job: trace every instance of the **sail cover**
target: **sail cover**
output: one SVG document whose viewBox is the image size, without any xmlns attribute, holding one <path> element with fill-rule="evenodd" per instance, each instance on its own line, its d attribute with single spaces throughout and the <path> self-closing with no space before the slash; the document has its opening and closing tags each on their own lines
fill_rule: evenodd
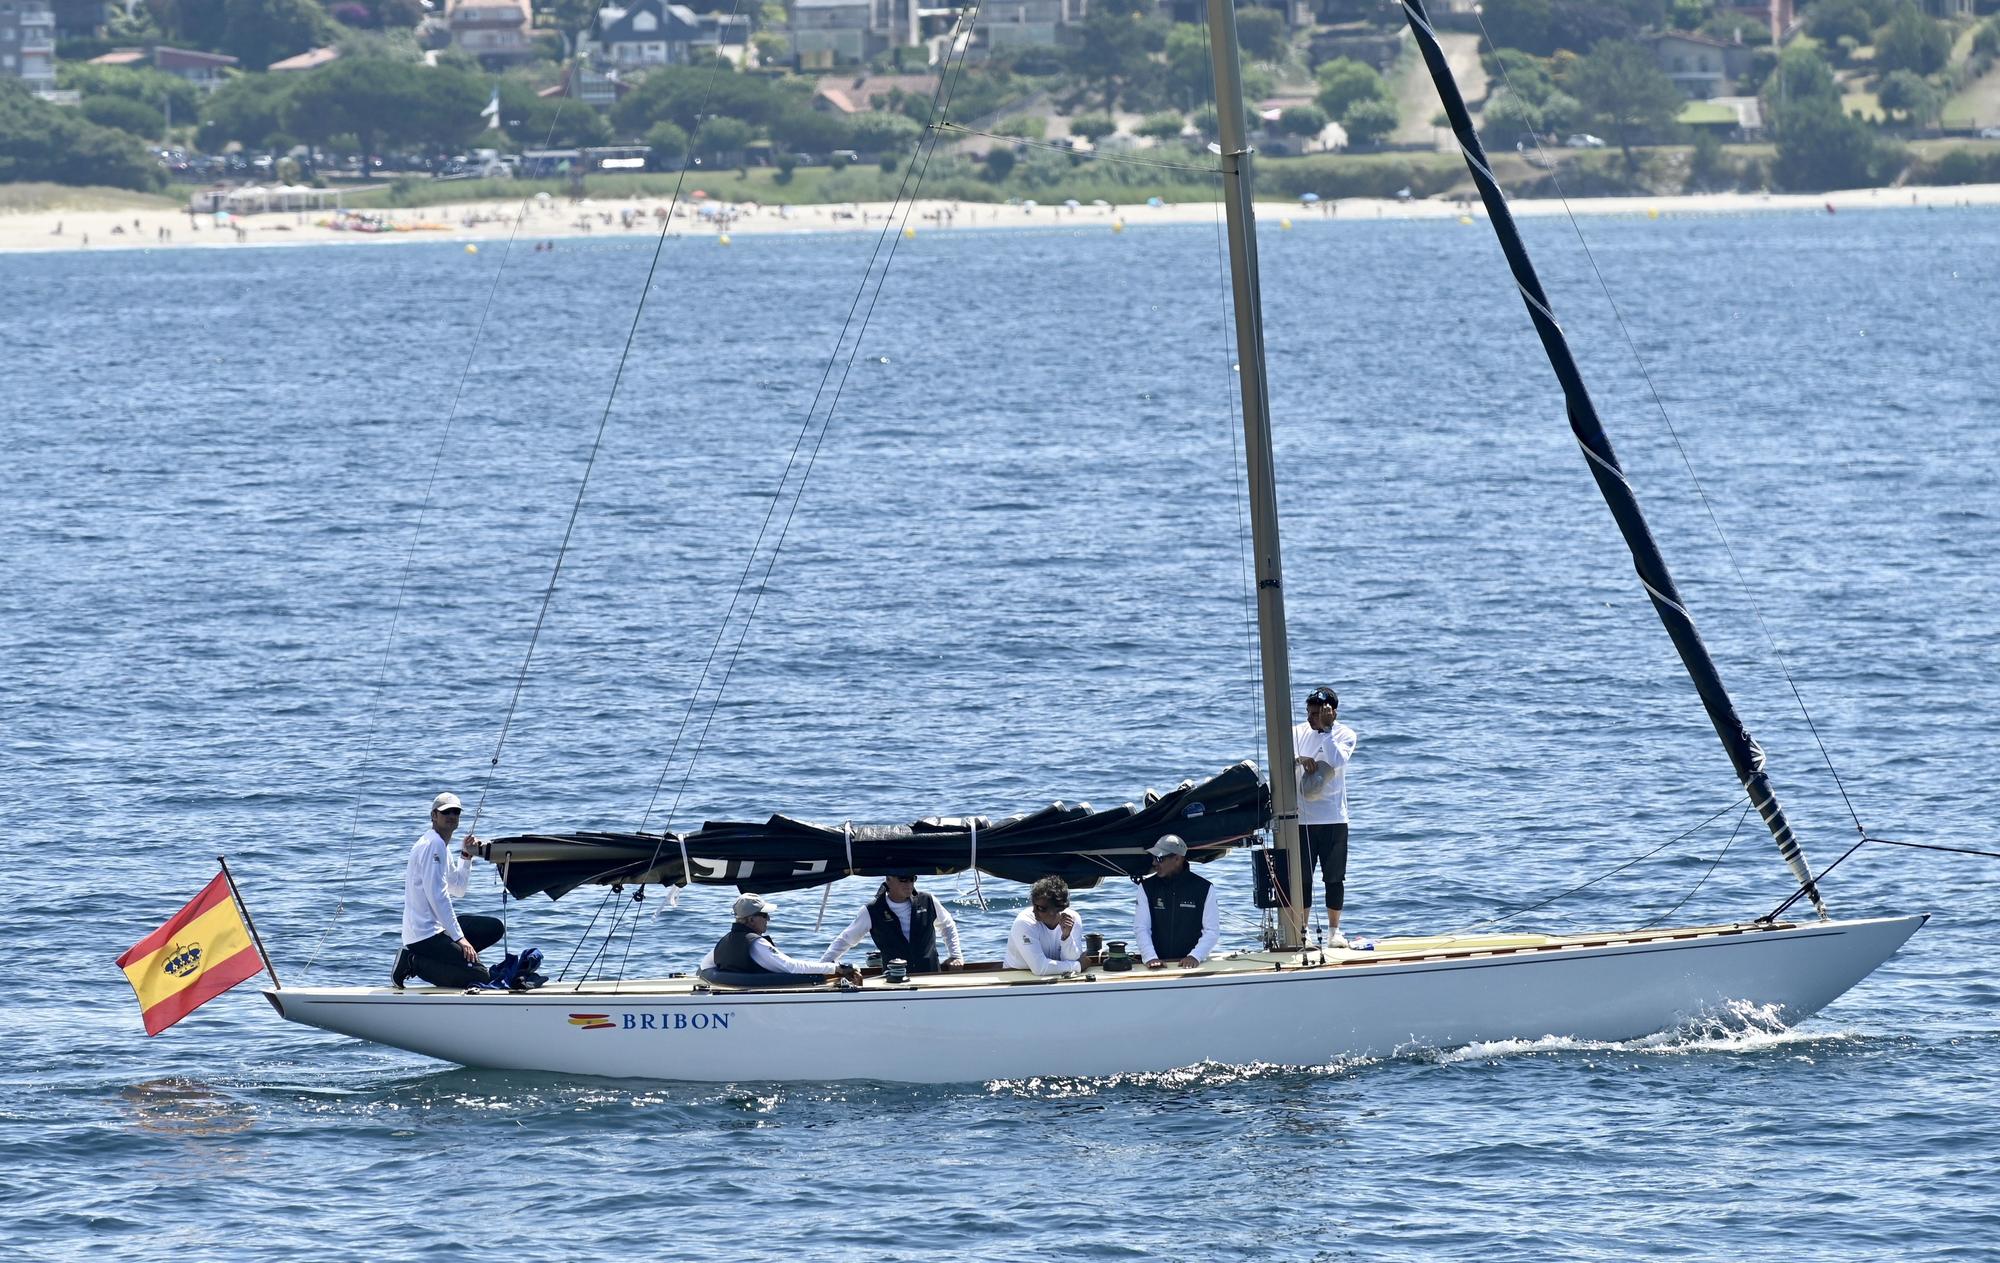
<svg viewBox="0 0 2000 1263">
<path fill-rule="evenodd" d="M 935 817 L 893 826 L 825 825 L 776 814 L 761 822 L 709 822 L 690 834 L 579 832 L 508 836 L 486 844 L 484 854 L 502 870 L 507 890 L 517 898 L 543 892 L 555 899 L 585 884 L 711 884 L 770 894 L 827 884 L 846 876 L 881 876 L 893 873 L 952 874 L 974 867 L 992 877 L 1026 883 L 1053 874 L 1077 888 L 1090 888 L 1106 875 L 1139 876 L 1151 868 L 1147 850 L 1162 834 L 1175 833 L 1188 844 L 1192 860 L 1208 860 L 1252 838 L 1270 822 L 1269 792 L 1253 765 L 1244 761 L 1203 782 L 1186 781 L 1172 791 L 1106 810 L 1057 802 L 1039 810 L 997 820 L 977 816 Z"/>
</svg>

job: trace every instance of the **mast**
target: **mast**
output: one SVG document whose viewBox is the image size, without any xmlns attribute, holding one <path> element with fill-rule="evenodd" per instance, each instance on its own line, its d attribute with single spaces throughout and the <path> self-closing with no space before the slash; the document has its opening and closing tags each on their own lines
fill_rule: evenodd
<svg viewBox="0 0 2000 1263">
<path fill-rule="evenodd" d="M 1279 947 L 1289 949 L 1303 945 L 1308 911 L 1297 897 L 1304 885 L 1304 858 L 1300 847 L 1287 639 L 1252 195 L 1251 164 L 1242 101 L 1238 40 L 1233 0 L 1206 0 L 1233 296 L 1257 593 L 1257 607 L 1273 836 L 1286 868 L 1288 897 L 1282 908 Z"/>
<path fill-rule="evenodd" d="M 1631 553 L 1638 574 L 1691 679 L 1737 775 L 1773 837 L 1779 852 L 1823 920 L 1828 915 L 1789 823 L 1766 774 L 1764 752 L 1747 731 L 1696 628 L 1640 509 L 1635 493 L 1619 463 L 1496 180 L 1422 0 L 1401 0 L 1408 24 L 1427 65 L 1537 333 L 1564 394 L 1570 426 L 1585 455 L 1588 466 Z"/>
</svg>

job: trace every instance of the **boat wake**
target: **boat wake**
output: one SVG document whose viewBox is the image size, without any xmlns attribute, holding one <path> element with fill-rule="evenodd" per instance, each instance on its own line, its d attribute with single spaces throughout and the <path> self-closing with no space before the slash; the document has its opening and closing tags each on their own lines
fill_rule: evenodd
<svg viewBox="0 0 2000 1263">
<path fill-rule="evenodd" d="M 1442 1050 L 1410 1048 L 1400 1052 L 1441 1065 L 1493 1062 L 1505 1058 L 1575 1052 L 1618 1052 L 1657 1055 L 1719 1054 L 1760 1054 L 1776 1051 L 1828 1051 L 1869 1037 L 1855 1031 L 1802 1031 L 1785 1024 L 1777 1005 L 1732 1001 L 1687 1020 L 1674 1028 L 1631 1040 L 1609 1041 L 1550 1035 L 1535 1039 L 1484 1041 Z"/>
</svg>

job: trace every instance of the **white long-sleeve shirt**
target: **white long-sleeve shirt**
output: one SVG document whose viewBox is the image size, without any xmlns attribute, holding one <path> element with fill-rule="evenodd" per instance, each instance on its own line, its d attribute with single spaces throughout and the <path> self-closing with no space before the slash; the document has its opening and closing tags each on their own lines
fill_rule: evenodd
<svg viewBox="0 0 2000 1263">
<path fill-rule="evenodd" d="M 1295 755 L 1312 757 L 1328 767 L 1314 790 L 1308 790 L 1308 777 L 1302 772 L 1297 773 L 1300 785 L 1299 820 L 1304 826 L 1349 822 L 1345 786 L 1345 769 L 1354 752 L 1358 739 L 1353 729 L 1335 720 L 1329 731 L 1322 733 L 1313 730 L 1309 723 L 1296 724 L 1294 730 Z"/>
<path fill-rule="evenodd" d="M 405 901 L 402 931 L 402 944 L 409 946 L 443 932 L 453 943 L 464 937 L 450 900 L 466 895 L 473 862 L 459 847 L 449 845 L 435 829 L 430 829 L 412 846 L 406 866 Z"/>
<path fill-rule="evenodd" d="M 825 963 L 801 960 L 789 957 L 760 935 L 750 939 L 750 956 L 754 963 L 774 973 L 801 974 L 824 976 L 833 972 Z M 713 969 L 716 964 L 715 949 L 711 947 L 698 964 L 698 969 Z"/>
<path fill-rule="evenodd" d="M 1140 962 L 1147 962 L 1160 957 L 1152 938 L 1152 921 L 1149 893 L 1143 882 L 1137 892 L 1134 922 L 1134 941 Z M 1200 938 L 1187 954 L 1198 961 L 1205 961 L 1219 940 L 1219 913 L 1212 885 L 1204 894 Z"/>
<path fill-rule="evenodd" d="M 1004 964 L 1009 969 L 1027 969 L 1042 977 L 1078 972 L 1084 934 L 1079 916 L 1065 939 L 1060 927 L 1051 929 L 1041 924 L 1032 909 L 1024 909 L 1011 926 Z"/>
<path fill-rule="evenodd" d="M 871 934 L 871 922 L 868 907 L 864 906 L 854 919 L 831 944 L 821 958 L 823 963 L 834 963 Z M 941 902 L 936 901 L 935 932 L 941 963 L 950 962 L 963 963 L 958 930 L 954 919 Z M 887 900 L 888 909 L 896 915 L 906 939 L 910 936 L 912 903 Z"/>
</svg>

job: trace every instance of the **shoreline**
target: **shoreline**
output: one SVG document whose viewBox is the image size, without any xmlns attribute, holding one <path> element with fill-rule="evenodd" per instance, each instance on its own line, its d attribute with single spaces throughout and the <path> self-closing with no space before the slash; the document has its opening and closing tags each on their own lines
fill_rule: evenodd
<svg viewBox="0 0 2000 1263">
<path fill-rule="evenodd" d="M 656 236 L 668 199 L 643 197 L 623 199 L 480 201 L 413 209 L 362 212 L 389 230 L 373 232 L 334 228 L 330 211 L 274 212 L 240 216 L 221 225 L 210 215 L 156 209 L 15 211 L 0 213 L 0 253 L 254 247 L 427 241 L 471 246 Z M 2000 206 L 2000 184 L 1845 190 L 1821 194 L 1686 194 L 1663 196 L 1517 200 L 1509 203 L 1515 217 L 1627 215 L 1648 217 Z M 908 228 L 916 232 L 1035 228 L 1128 230 L 1160 225 L 1211 224 L 1221 215 L 1220 202 L 1107 205 L 1015 205 L 922 199 L 909 209 Z M 672 215 L 676 235 L 720 236 L 881 231 L 892 203 L 776 206 L 703 202 L 682 204 Z M 1484 219 L 1483 206 L 1448 201 L 1351 198 L 1309 204 L 1260 200 L 1255 215 L 1267 227 L 1311 221 Z"/>
</svg>

